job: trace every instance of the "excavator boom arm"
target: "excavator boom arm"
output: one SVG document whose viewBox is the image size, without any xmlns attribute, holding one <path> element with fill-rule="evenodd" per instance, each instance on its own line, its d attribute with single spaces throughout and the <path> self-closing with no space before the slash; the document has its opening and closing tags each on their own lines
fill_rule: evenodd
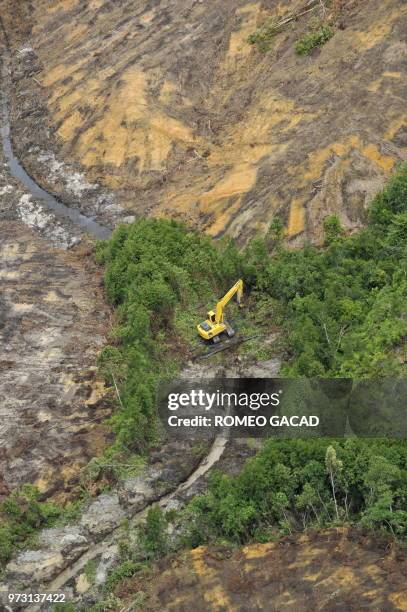
<svg viewBox="0 0 407 612">
<path fill-rule="evenodd" d="M 237 293 L 237 298 L 239 305 L 242 299 L 243 291 L 243 281 L 240 279 L 224 296 L 216 305 L 215 317 L 216 323 L 222 322 L 223 318 L 223 310 L 228 303 L 233 297 Z"/>
</svg>

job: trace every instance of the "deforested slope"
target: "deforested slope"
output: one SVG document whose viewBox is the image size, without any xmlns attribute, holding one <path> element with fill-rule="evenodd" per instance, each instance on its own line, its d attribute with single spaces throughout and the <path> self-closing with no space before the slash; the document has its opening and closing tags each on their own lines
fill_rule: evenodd
<svg viewBox="0 0 407 612">
<path fill-rule="evenodd" d="M 27 167 L 38 175 L 38 149 L 55 151 L 64 160 L 75 161 L 92 181 L 101 182 L 117 194 L 119 202 L 135 215 L 168 216 L 185 220 L 217 237 L 225 232 L 244 237 L 266 229 L 276 213 L 283 217 L 289 237 L 296 243 L 307 237 L 317 241 L 321 239 L 321 221 L 327 214 L 338 213 L 345 228 L 361 226 L 367 203 L 405 153 L 405 69 L 407 50 L 405 39 L 406 7 L 402 0 L 338 0 L 334 2 L 215 0 L 209 3 L 195 0 L 129 1 L 40 0 L 34 3 L 0 0 L 1 11 L 13 50 L 16 83 L 14 116 L 16 145 Z M 308 55 L 297 54 L 296 43 L 311 40 L 319 23 L 330 23 L 329 40 L 316 42 Z M 269 25 L 287 21 L 267 38 Z"/>
</svg>

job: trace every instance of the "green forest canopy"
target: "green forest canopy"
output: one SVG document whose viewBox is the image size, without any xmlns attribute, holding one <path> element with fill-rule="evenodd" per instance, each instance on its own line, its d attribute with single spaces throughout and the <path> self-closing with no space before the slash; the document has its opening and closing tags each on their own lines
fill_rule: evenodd
<svg viewBox="0 0 407 612">
<path fill-rule="evenodd" d="M 336 217 L 328 217 L 324 224 L 326 240 L 325 248 L 309 246 L 296 250 L 284 248 L 280 221 L 276 219 L 265 237 L 254 238 L 241 251 L 229 237 L 216 242 L 172 220 L 143 219 L 117 229 L 110 240 L 99 244 L 96 257 L 106 266 L 105 282 L 108 299 L 116 309 L 117 321 L 112 344 L 101 353 L 101 368 L 109 380 L 114 376 L 120 388 L 122 406 L 113 419 L 119 447 L 134 450 L 145 450 L 155 437 L 155 389 L 158 377 L 168 372 L 168 363 L 173 358 L 170 339 L 175 336 L 180 307 L 196 318 L 203 302 L 214 300 L 241 276 L 255 297 L 269 305 L 273 316 L 278 316 L 287 341 L 287 358 L 282 374 L 293 377 L 304 376 L 370 378 L 400 375 L 405 367 L 400 351 L 407 332 L 407 167 L 403 166 L 370 205 L 368 226 L 361 231 L 346 237 Z"/>
</svg>

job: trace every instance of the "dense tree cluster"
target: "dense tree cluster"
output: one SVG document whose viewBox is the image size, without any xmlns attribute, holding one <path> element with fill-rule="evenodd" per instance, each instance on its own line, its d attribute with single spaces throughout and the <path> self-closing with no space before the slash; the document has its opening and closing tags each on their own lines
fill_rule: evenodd
<svg viewBox="0 0 407 612">
<path fill-rule="evenodd" d="M 155 437 L 155 392 L 158 375 L 164 376 L 170 358 L 168 344 L 173 332 L 176 307 L 181 306 L 185 310 L 196 307 L 196 303 L 212 297 L 222 288 L 235 281 L 240 254 L 232 241 L 226 240 L 216 246 L 209 238 L 187 230 L 183 224 L 165 220 L 141 220 L 131 225 L 118 228 L 109 242 L 101 243 L 98 250 L 98 259 L 107 266 L 105 281 L 108 299 L 117 307 L 117 325 L 114 331 L 115 344 L 105 349 L 102 353 L 100 361 L 103 372 L 112 383 L 120 387 L 120 400 L 122 408 L 114 418 L 118 446 L 133 450 L 144 450 Z"/>
<path fill-rule="evenodd" d="M 401 366 L 396 354 L 390 351 L 407 335 L 407 168 L 403 168 L 391 179 L 386 187 L 375 199 L 370 208 L 368 227 L 362 231 L 346 237 L 336 217 L 328 217 L 325 222 L 326 248 L 320 249 L 310 246 L 297 250 L 284 249 L 278 242 L 270 256 L 265 242 L 258 240 L 248 246 L 248 275 L 261 294 L 265 293 L 277 300 L 282 309 L 291 358 L 284 371 L 291 376 L 308 376 L 370 378 L 401 374 Z"/>
<path fill-rule="evenodd" d="M 265 542 L 278 533 L 289 533 L 309 527 L 321 527 L 350 521 L 371 528 L 384 528 L 400 540 L 407 537 L 407 443 L 403 441 L 362 440 L 350 438 L 341 442 L 324 439 L 302 440 L 268 440 L 261 451 L 245 465 L 241 473 L 233 478 L 219 472 L 213 474 L 208 491 L 203 495 L 194 499 L 187 509 L 187 540 L 189 544 L 195 546 L 213 539 L 224 539 L 240 543 L 253 539 Z"/>
</svg>

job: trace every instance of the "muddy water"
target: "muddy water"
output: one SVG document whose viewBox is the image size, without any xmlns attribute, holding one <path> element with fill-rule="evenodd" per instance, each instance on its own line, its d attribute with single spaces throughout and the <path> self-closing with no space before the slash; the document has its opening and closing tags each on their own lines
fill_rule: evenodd
<svg viewBox="0 0 407 612">
<path fill-rule="evenodd" d="M 3 124 L 1 128 L 2 144 L 3 149 L 10 173 L 15 178 L 24 186 L 25 190 L 32 194 L 35 199 L 41 201 L 47 208 L 52 210 L 57 217 L 70 219 L 76 225 L 80 227 L 96 239 L 105 239 L 109 238 L 111 234 L 111 230 L 99 224 L 93 220 L 80 213 L 78 210 L 68 207 L 59 201 L 51 194 L 42 188 L 30 177 L 14 154 L 11 139 L 8 104 L 6 89 L 4 85 L 6 81 L 6 66 L 4 66 L 2 77 L 3 82 L 1 95 L 2 115 L 2 120 Z"/>
<path fill-rule="evenodd" d="M 21 368 L 9 359 L 9 374 L 3 382 L 6 386 L 5 395 L 9 400 L 7 415 L 20 418 L 17 430 L 26 432 L 19 458 L 21 465 L 2 465 L 7 485 L 13 489 L 23 478 L 22 465 L 30 466 L 30 481 L 37 483 L 40 474 L 47 474 L 41 480 L 41 488 L 46 491 L 50 482 L 56 482 L 58 477 L 52 470 L 54 464 L 63 462 L 65 468 L 69 467 L 70 451 L 74 446 L 76 460 L 80 460 L 83 449 L 74 444 L 70 436 L 79 433 L 82 425 L 90 417 L 85 408 L 91 406 L 89 399 L 85 401 L 75 377 L 80 361 L 79 354 L 86 354 L 88 364 L 93 361 L 93 348 L 99 348 L 103 340 L 102 336 L 93 339 L 91 346 L 79 346 L 78 337 L 88 339 L 91 334 L 85 333 L 76 312 L 56 312 L 56 307 L 65 308 L 65 302 L 75 310 L 85 310 L 84 324 L 92 319 L 88 310 L 92 310 L 92 296 L 89 304 L 75 301 L 75 297 L 87 284 L 80 276 L 81 270 L 74 270 L 74 254 L 61 252 L 43 253 L 43 241 L 35 239 L 35 245 L 30 242 L 31 236 L 27 235 L 24 245 L 20 246 L 22 229 L 19 223 L 14 223 L 15 235 L 10 235 L 10 224 L 4 227 L 4 244 L 9 255 L 6 262 L 8 279 L 14 282 L 7 293 L 9 312 L 22 311 L 14 290 L 24 282 L 25 294 L 24 306 L 29 314 L 26 321 L 20 317 L 16 321 L 7 344 L 17 350 L 8 352 L 19 356 Z M 6 75 L 3 70 L 3 81 L 0 96 L 1 133 L 3 156 L 10 174 L 37 200 L 61 218 L 67 218 L 96 238 L 105 239 L 111 235 L 110 230 L 58 201 L 53 195 L 43 189 L 30 177 L 14 154 L 11 137 L 7 94 L 4 87 Z M 174 492 L 164 496 L 159 503 L 165 507 L 174 496 L 187 490 L 219 460 L 227 443 L 226 437 L 220 435 L 201 464 Z M 58 576 L 52 585 L 64 585 L 88 559 L 96 557 L 106 545 L 105 539 Z M 31 404 L 30 424 L 21 421 L 27 404 Z M 29 282 L 31 278 L 36 283 L 40 282 L 42 293 L 37 296 Z M 52 322 L 41 320 L 52 306 Z M 55 266 L 61 276 L 59 286 L 52 273 Z M 65 423 L 63 416 L 70 420 L 72 415 L 82 423 Z M 15 457 L 14 440 L 10 441 L 9 455 Z M 25 277 L 21 262 L 23 256 L 28 268 Z M 66 448 L 64 461 L 62 461 L 61 443 Z M 76 466 L 65 476 L 67 478 L 81 466 Z M 17 386 L 22 379 L 26 386 L 24 390 Z M 136 517 L 140 521 L 145 517 L 145 510 Z M 60 258 L 67 258 L 65 269 L 61 264 Z M 68 280 L 78 284 L 71 290 Z M 49 425 L 44 436 L 43 421 Z M 37 437 L 33 440 L 32 430 L 36 427 Z M 34 278 L 32 272 L 34 264 L 38 267 Z M 20 401 L 23 391 L 27 397 Z M 42 388 L 48 397 L 39 393 Z M 44 445 L 52 450 L 47 454 Z M 25 438 L 34 444 L 25 444 Z M 41 367 L 32 368 L 34 363 Z M 31 326 L 27 331 L 28 320 Z M 24 339 L 21 330 L 24 326 Z M 13 437 L 8 431 L 8 438 Z M 60 477 L 64 481 L 65 474 Z"/>
</svg>

